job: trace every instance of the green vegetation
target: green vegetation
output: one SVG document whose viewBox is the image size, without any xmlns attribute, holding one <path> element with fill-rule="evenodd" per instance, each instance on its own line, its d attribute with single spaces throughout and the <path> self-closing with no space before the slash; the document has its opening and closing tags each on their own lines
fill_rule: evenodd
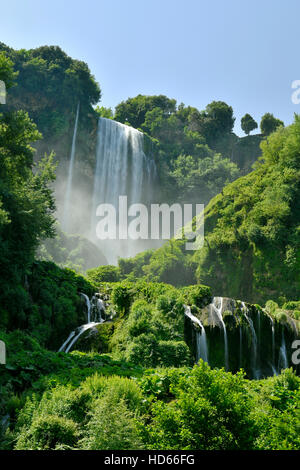
<svg viewBox="0 0 300 470">
<path fill-rule="evenodd" d="M 258 127 L 257 123 L 253 118 L 252 116 L 247 113 L 247 114 L 244 115 L 241 120 L 241 126 L 243 131 L 244 131 L 248 136 L 250 132 Z"/>
<path fill-rule="evenodd" d="M 212 102 L 201 112 L 193 107 L 182 104 L 177 105 L 176 101 L 162 95 L 158 96 L 151 96 L 139 95 L 119 104 L 116 108 L 114 119 L 140 129 L 151 138 L 157 156 L 158 172 L 163 200 L 172 201 L 175 192 L 179 201 L 185 203 L 189 202 L 208 203 L 211 198 L 220 192 L 225 185 L 234 180 L 244 171 L 249 172 L 252 164 L 259 153 L 259 141 L 255 140 L 253 149 L 253 142 L 248 148 L 247 141 L 244 145 L 243 159 L 239 157 L 239 146 L 243 140 L 238 138 L 232 131 L 235 119 L 233 115 L 233 109 L 224 102 Z"/>
<path fill-rule="evenodd" d="M 92 110 L 91 106 L 99 101 L 101 94 L 99 86 L 91 75 L 88 66 L 84 62 L 72 59 L 57 46 L 44 46 L 26 51 L 22 49 L 17 51 L 0 42 L 0 52 L 5 54 L 13 63 L 18 75 L 18 86 L 13 88 L 9 93 L 9 99 L 7 105 L 8 109 L 26 109 L 45 139 L 52 139 L 67 135 L 70 124 L 69 112 L 77 108 L 78 101 L 84 114 L 88 114 Z M 10 81 L 4 76 L 3 80 L 10 86 Z"/>
<path fill-rule="evenodd" d="M 282 121 L 274 117 L 274 115 L 270 113 L 265 113 L 262 117 L 260 125 L 260 128 L 263 135 L 267 136 L 274 132 L 279 127 L 284 125 Z"/>
<path fill-rule="evenodd" d="M 83 274 L 89 269 L 96 265 L 103 265 L 107 263 L 107 260 L 97 246 L 87 239 L 79 235 L 72 235 L 62 232 L 62 231 L 57 223 L 55 229 L 56 231 L 55 238 L 48 239 L 41 243 L 36 253 L 37 259 L 45 261 L 52 261 L 62 268 L 67 267 Z"/>
<path fill-rule="evenodd" d="M 300 302 L 297 296 L 300 270 L 299 237 L 299 186 L 300 118 L 291 126 L 283 129 L 280 120 L 265 118 L 261 127 L 265 136 L 278 127 L 261 145 L 263 155 L 254 172 L 237 180 L 239 169 L 233 162 L 234 149 L 244 147 L 245 165 L 239 165 L 246 172 L 249 168 L 248 149 L 256 150 L 262 136 L 249 136 L 239 140 L 232 132 L 234 122 L 233 109 L 224 102 L 213 102 L 203 111 L 181 105 L 164 96 L 147 97 L 140 95 L 117 106 L 115 117 L 109 108 L 91 107 L 99 101 L 100 89 L 84 63 L 72 59 L 57 47 L 43 47 L 28 51 L 15 51 L 0 43 L 0 80 L 4 80 L 9 93 L 9 104 L 0 108 L 0 243 L 1 265 L 0 340 L 6 342 L 7 364 L 0 364 L 0 448 L 9 450 L 130 449 L 236 450 L 241 449 L 299 449 L 299 426 L 300 379 L 290 368 L 271 378 L 249 381 L 242 370 L 234 374 L 220 368 L 224 351 L 216 340 L 212 354 L 213 369 L 201 361 L 194 366 L 194 350 L 184 314 L 186 304 L 196 316 L 211 302 L 212 292 L 257 301 L 271 299 L 266 304 L 267 315 L 260 316 L 261 308 L 250 306 L 249 316 L 260 325 L 259 335 L 265 336 L 266 321 L 274 320 L 277 350 L 287 322 L 298 329 L 300 317 Z M 167 199 L 178 188 L 181 201 L 207 201 L 219 191 L 206 208 L 206 237 L 204 247 L 195 253 L 185 253 L 184 240 L 172 240 L 156 251 L 150 250 L 131 259 L 121 259 L 118 266 L 101 266 L 90 270 L 89 257 L 104 259 L 96 248 L 78 236 L 66 236 L 55 224 L 55 203 L 51 187 L 54 180 L 54 155 L 39 157 L 48 148 L 58 150 L 58 160 L 68 153 L 72 125 L 78 101 L 83 116 L 79 128 L 79 155 L 88 148 L 89 137 L 95 135 L 97 115 L 114 118 L 143 130 L 158 153 L 159 176 Z M 56 352 L 72 330 L 86 322 L 86 305 L 80 293 L 92 296 L 97 290 L 108 303 L 107 321 L 81 337 L 76 346 L 80 351 Z M 239 311 L 234 315 L 225 310 L 224 316 L 229 338 L 238 341 L 236 324 L 243 327 Z M 88 187 L 91 151 L 82 159 Z M 260 353 L 271 347 L 268 342 L 258 336 Z M 87 270 L 87 278 L 70 269 Z M 247 117 L 245 132 L 255 124 Z M 252 346 L 246 335 L 244 348 Z M 45 140 L 37 144 L 41 136 L 38 129 L 43 132 Z M 288 331 L 287 348 L 292 341 Z M 33 143 L 39 150 L 35 158 Z M 21 83 L 14 87 L 17 75 Z"/>
<path fill-rule="evenodd" d="M 87 272 L 87 278 L 92 282 L 95 284 L 98 284 L 102 282 L 116 282 L 120 280 L 120 270 L 118 267 L 110 265 L 106 265 L 104 266 L 100 266 L 97 268 L 89 269 Z"/>
<path fill-rule="evenodd" d="M 1 374 L 0 383 L 2 401 L 9 387 L 15 391 L 6 402 L 11 418 L 10 425 L 2 437 L 1 448 L 22 450 L 27 449 L 45 450 L 54 449 L 182 449 L 186 450 L 203 449 L 207 450 L 256 449 L 299 449 L 299 417 L 298 413 L 300 396 L 299 387 L 300 381 L 290 369 L 278 376 L 260 381 L 247 381 L 241 373 L 233 375 L 222 370 L 212 370 L 202 361 L 192 368 L 141 369 L 124 362 L 113 361 L 106 355 L 52 353 L 45 351 L 23 334 L 15 333 L 7 337 L 9 348 L 14 348 L 20 340 L 32 353 L 16 352 L 10 355 L 12 362 L 5 367 L 5 375 Z M 18 381 L 14 364 L 19 364 Z M 24 372 L 19 371 L 22 363 Z"/>
<path fill-rule="evenodd" d="M 286 128 L 281 127 L 266 140 L 262 142 L 262 159 L 257 163 L 255 171 L 226 186 L 220 194 L 211 200 L 205 210 L 205 246 L 194 253 L 184 251 L 184 240 L 172 240 L 146 258 L 147 264 L 138 269 L 142 255 L 135 259 L 120 262 L 120 266 L 130 266 L 131 270 L 126 271 L 127 276 L 134 272 L 144 276 L 150 281 L 162 281 L 182 285 L 197 281 L 211 286 L 214 292 L 226 292 L 229 297 L 242 298 L 251 302 L 264 302 L 271 298 L 275 300 L 293 299 L 297 300 L 299 294 L 300 258 L 299 246 L 300 184 L 299 154 L 300 150 L 300 118 L 296 115 L 294 124 Z"/>
</svg>

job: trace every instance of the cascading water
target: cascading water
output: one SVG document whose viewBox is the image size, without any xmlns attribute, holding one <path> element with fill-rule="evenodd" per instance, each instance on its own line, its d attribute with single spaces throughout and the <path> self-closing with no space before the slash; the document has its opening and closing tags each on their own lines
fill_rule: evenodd
<svg viewBox="0 0 300 470">
<path fill-rule="evenodd" d="M 248 316 L 248 311 L 247 307 L 243 301 L 242 303 L 242 309 L 245 317 L 249 325 L 251 333 L 252 341 L 252 350 L 251 361 L 253 373 L 254 378 L 259 378 L 259 372 L 257 369 L 257 338 L 255 330 L 252 319 Z"/>
<path fill-rule="evenodd" d="M 208 362 L 208 352 L 206 336 L 205 329 L 200 320 L 191 313 L 191 309 L 190 306 L 184 306 L 185 310 L 185 314 L 193 323 L 197 324 L 200 328 L 200 333 L 198 330 L 196 333 L 196 340 L 197 350 L 196 361 L 198 362 L 200 358 L 204 360 L 202 361 Z"/>
<path fill-rule="evenodd" d="M 85 299 L 87 310 L 87 323 L 90 323 L 91 319 L 90 315 L 91 313 L 91 303 L 89 298 L 86 294 L 82 293 L 79 294 Z"/>
<path fill-rule="evenodd" d="M 273 375 L 277 375 L 277 371 L 275 365 L 275 327 L 273 318 L 270 315 L 269 317 L 271 325 L 271 335 L 272 353 L 272 361 L 271 366 L 273 374 Z"/>
<path fill-rule="evenodd" d="M 59 350 L 59 351 L 63 351 L 67 353 L 69 352 L 71 348 L 77 341 L 82 334 L 89 329 L 90 329 L 100 324 L 99 322 L 91 322 L 89 323 L 81 326 L 72 332 L 67 340 L 62 346 Z"/>
<path fill-rule="evenodd" d="M 134 203 L 151 203 L 156 170 L 154 159 L 146 157 L 144 150 L 144 135 L 139 131 L 131 127 L 110 119 L 100 117 L 98 124 L 96 159 L 96 166 L 94 178 L 94 183 L 91 220 L 91 235 L 94 240 L 96 236 L 96 210 L 99 204 L 112 204 L 116 210 L 118 222 L 118 212 L 119 196 L 127 196 L 127 201 L 128 207 Z M 130 243 L 130 239 L 125 242 L 119 241 L 113 245 L 109 239 L 105 252 L 109 262 L 115 262 L 119 255 L 126 256 L 130 256 L 136 253 L 136 242 Z M 120 220 L 121 230 L 125 228 Z"/>
<path fill-rule="evenodd" d="M 91 303 L 93 315 L 93 320 L 96 321 L 103 322 L 104 320 L 105 319 L 101 317 L 105 314 L 105 305 L 103 300 L 101 299 L 100 294 L 96 293 L 92 298 Z"/>
<path fill-rule="evenodd" d="M 85 299 L 87 308 L 88 323 L 85 324 L 78 327 L 73 331 L 72 331 L 67 339 L 60 348 L 59 352 L 63 351 L 68 353 L 72 347 L 77 341 L 82 334 L 86 331 L 106 321 L 102 317 L 102 313 L 105 313 L 105 305 L 99 294 L 94 295 L 91 302 L 86 294 L 80 293 L 81 296 Z M 95 313 L 94 314 L 94 321 L 91 321 L 91 312 Z M 99 321 L 97 321 L 97 316 L 98 318 Z"/>
<path fill-rule="evenodd" d="M 63 230 L 67 231 L 69 228 L 70 214 L 72 187 L 73 176 L 75 159 L 76 147 L 76 141 L 78 125 L 80 105 L 78 102 L 75 121 L 72 142 L 69 166 L 67 184 L 65 196 L 64 207 L 64 211 L 62 224 Z"/>
<path fill-rule="evenodd" d="M 221 324 L 223 329 L 224 341 L 224 355 L 225 369 L 228 370 L 229 368 L 228 346 L 227 332 L 225 323 L 224 323 L 222 315 L 223 305 L 223 298 L 221 297 L 214 297 L 212 302 L 209 306 L 211 310 L 215 312 Z"/>
<path fill-rule="evenodd" d="M 284 334 L 284 328 L 282 328 L 282 340 L 279 352 L 278 371 L 279 370 L 288 368 L 288 362 L 286 346 Z"/>
</svg>

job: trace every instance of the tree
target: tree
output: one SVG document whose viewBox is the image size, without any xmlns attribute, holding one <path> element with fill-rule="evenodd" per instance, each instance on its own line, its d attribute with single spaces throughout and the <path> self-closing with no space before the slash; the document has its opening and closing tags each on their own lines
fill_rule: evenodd
<svg viewBox="0 0 300 470">
<path fill-rule="evenodd" d="M 19 326 L 16 320 L 25 317 L 23 307 L 28 301 L 28 295 L 23 287 L 25 275 L 32 264 L 36 250 L 41 239 L 54 236 L 54 216 L 55 206 L 53 192 L 49 185 L 54 179 L 53 155 L 43 158 L 36 166 L 33 161 L 34 151 L 31 144 L 42 138 L 36 127 L 25 111 L 0 113 L 0 252 L 1 264 L 1 286 L 0 317 L 5 316 L 7 312 L 14 311 L 9 320 Z M 15 76 L 11 61 L 1 54 L 0 73 L 0 79 L 5 79 L 9 89 L 14 83 Z"/>
<path fill-rule="evenodd" d="M 13 62 L 8 58 L 4 52 L 0 52 L 0 80 L 4 82 L 5 84 L 6 89 L 8 89 L 14 86 L 16 77 L 17 77 L 18 73 L 13 71 Z"/>
<path fill-rule="evenodd" d="M 140 128 L 145 120 L 146 113 L 153 110 L 155 108 L 160 108 L 165 116 L 168 116 L 176 111 L 176 100 L 167 97 L 163 95 L 153 96 L 139 95 L 133 98 L 128 98 L 128 100 L 122 102 L 116 106 L 115 115 L 115 120 L 120 122 L 129 124 L 136 128 Z"/>
<path fill-rule="evenodd" d="M 280 120 L 274 117 L 274 115 L 270 113 L 265 113 L 262 117 L 260 125 L 260 128 L 263 135 L 267 136 L 274 132 L 278 127 L 283 126 L 284 126 L 284 123 Z"/>
<path fill-rule="evenodd" d="M 113 112 L 111 108 L 107 108 L 102 106 L 103 107 L 97 106 L 96 106 L 95 110 L 97 114 L 101 117 L 103 117 L 109 119 L 113 119 Z"/>
<path fill-rule="evenodd" d="M 247 114 L 244 115 L 241 120 L 241 127 L 244 132 L 245 132 L 248 136 L 250 132 L 258 127 L 258 125 L 256 121 L 254 120 L 252 116 L 247 113 Z"/>
<path fill-rule="evenodd" d="M 36 124 L 45 139 L 60 137 L 67 134 L 69 130 L 73 125 L 73 114 L 77 107 L 79 101 L 81 115 L 87 115 L 93 111 L 92 105 L 97 104 L 101 96 L 101 92 L 98 84 L 92 75 L 86 63 L 70 58 L 63 50 L 56 46 L 45 46 L 27 51 L 23 49 L 17 51 L 0 43 L 0 54 L 4 54 L 9 58 L 18 74 L 18 86 L 11 90 L 9 101 L 6 106 L 8 110 L 25 109 Z M 0 57 L 0 65 L 3 75 L 5 71 Z"/>
<path fill-rule="evenodd" d="M 189 117 L 190 125 L 193 130 L 198 132 L 205 137 L 207 144 L 213 149 L 216 141 L 232 132 L 235 120 L 232 107 L 221 101 L 214 101 L 207 105 L 205 111 L 200 112 L 197 110 L 193 110 Z"/>
<path fill-rule="evenodd" d="M 238 178 L 240 174 L 237 165 L 226 158 L 223 158 L 220 154 L 216 154 L 206 146 L 202 146 L 202 151 L 201 158 L 196 158 L 190 155 L 180 155 L 172 162 L 173 166 L 173 171 L 171 171 L 171 176 L 174 182 L 179 189 L 180 199 L 183 203 L 202 203 L 207 204 L 211 198 L 221 191 L 224 185 Z"/>
</svg>

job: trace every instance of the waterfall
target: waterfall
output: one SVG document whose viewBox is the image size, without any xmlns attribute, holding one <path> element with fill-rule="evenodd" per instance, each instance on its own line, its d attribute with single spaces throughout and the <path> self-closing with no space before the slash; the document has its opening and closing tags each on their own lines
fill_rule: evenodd
<svg viewBox="0 0 300 470">
<path fill-rule="evenodd" d="M 271 366 L 273 373 L 273 375 L 277 375 L 277 373 L 275 365 L 275 329 L 274 322 L 273 318 L 269 315 L 268 314 L 271 324 L 271 335 L 272 353 L 272 362 Z"/>
<path fill-rule="evenodd" d="M 284 327 L 282 327 L 282 339 L 281 346 L 279 352 L 278 370 L 284 369 L 288 368 L 288 362 L 286 346 L 284 334 Z"/>
<path fill-rule="evenodd" d="M 210 309 L 212 309 L 216 314 L 221 324 L 223 329 L 224 341 L 224 355 L 225 369 L 228 370 L 229 368 L 228 347 L 228 343 L 226 326 L 223 320 L 222 314 L 223 304 L 223 298 L 221 297 L 215 297 L 214 296 L 213 301 L 210 305 Z"/>
<path fill-rule="evenodd" d="M 185 314 L 191 321 L 199 326 L 201 332 L 197 331 L 196 334 L 196 339 L 197 351 L 196 362 L 198 362 L 200 358 L 204 360 L 202 361 L 208 362 L 208 352 L 206 336 L 205 329 L 200 320 L 191 313 L 191 309 L 190 306 L 184 306 L 185 312 Z"/>
<path fill-rule="evenodd" d="M 117 220 L 118 218 L 118 212 L 119 196 L 127 196 L 127 201 L 128 207 L 134 203 L 141 203 L 150 204 L 152 199 L 152 194 L 156 171 L 154 160 L 146 156 L 144 152 L 144 137 L 143 133 L 131 127 L 110 119 L 100 117 L 98 123 L 96 157 L 96 165 L 94 179 L 91 221 L 91 236 L 94 240 L 96 236 L 96 210 L 99 204 L 107 203 L 113 205 L 117 212 Z M 118 256 L 131 256 L 136 253 L 136 240 L 131 242 L 127 239 L 126 244 L 121 240 L 112 247 L 111 239 L 106 251 L 110 262 L 116 261 Z M 120 228 L 127 232 L 127 226 L 120 221 Z"/>
<path fill-rule="evenodd" d="M 69 166 L 66 193 L 65 192 L 64 211 L 63 220 L 62 225 L 64 230 L 67 231 L 69 227 L 70 213 L 72 186 L 73 174 L 75 158 L 76 146 L 76 141 L 78 125 L 79 113 L 80 107 L 80 103 L 78 103 L 77 108 L 75 121 L 72 142 Z"/>
<path fill-rule="evenodd" d="M 102 313 L 105 313 L 105 306 L 104 302 L 101 298 L 99 292 L 92 297 L 92 301 L 90 301 L 87 295 L 83 293 L 79 293 L 85 299 L 87 308 L 87 317 L 88 323 L 80 326 L 70 333 L 67 339 L 60 348 L 59 352 L 63 351 L 67 353 L 69 352 L 71 348 L 77 341 L 82 334 L 86 331 L 98 325 L 102 324 L 106 320 L 102 317 Z M 91 313 L 95 314 L 94 315 L 94 319 L 95 320 L 91 321 Z"/>
<path fill-rule="evenodd" d="M 82 334 L 89 329 L 91 329 L 101 323 L 97 322 L 90 322 L 90 323 L 83 325 L 79 327 L 71 333 L 66 341 L 59 350 L 60 351 L 64 351 L 67 353 L 69 352 L 71 348 L 77 341 Z"/>
<path fill-rule="evenodd" d="M 255 378 L 259 378 L 259 372 L 257 369 L 257 338 L 255 330 L 252 319 L 248 316 L 248 310 L 244 302 L 242 302 L 242 309 L 245 317 L 249 325 L 251 333 L 252 341 L 251 340 L 252 348 L 251 362 L 252 364 L 253 375 Z"/>
<path fill-rule="evenodd" d="M 79 294 L 85 299 L 85 300 L 87 308 L 87 323 L 90 323 L 91 319 L 90 320 L 91 308 L 91 303 L 89 298 L 86 294 L 82 293 Z"/>
</svg>

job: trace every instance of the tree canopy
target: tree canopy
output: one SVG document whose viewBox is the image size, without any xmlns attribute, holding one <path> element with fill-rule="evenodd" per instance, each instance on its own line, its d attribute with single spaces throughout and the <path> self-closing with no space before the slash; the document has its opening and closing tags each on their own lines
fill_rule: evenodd
<svg viewBox="0 0 300 470">
<path fill-rule="evenodd" d="M 269 135 L 276 130 L 279 126 L 283 126 L 285 124 L 279 119 L 275 118 L 273 114 L 269 113 L 265 113 L 262 117 L 260 125 L 260 128 L 263 135 L 267 136 Z"/>
<path fill-rule="evenodd" d="M 41 137 L 36 126 L 30 119 L 25 111 L 10 112 L 0 113 L 0 252 L 2 268 L 1 287 L 1 313 L 2 319 L 6 317 L 7 310 L 11 312 L 10 321 L 22 316 L 23 300 L 18 305 L 18 298 L 26 298 L 26 292 L 21 287 L 24 281 L 24 276 L 33 261 L 35 252 L 41 239 L 53 236 L 54 213 L 55 207 L 54 199 L 49 184 L 54 178 L 53 154 L 43 158 L 36 166 L 33 162 L 34 151 L 31 144 Z M 0 79 L 6 79 L 9 87 L 14 84 L 13 80 L 16 76 L 13 70 L 12 62 L 1 53 Z"/>
<path fill-rule="evenodd" d="M 250 132 L 258 127 L 258 125 L 257 123 L 250 114 L 248 114 L 248 113 L 244 115 L 241 120 L 241 127 L 244 132 L 245 132 L 248 136 Z"/>
</svg>

